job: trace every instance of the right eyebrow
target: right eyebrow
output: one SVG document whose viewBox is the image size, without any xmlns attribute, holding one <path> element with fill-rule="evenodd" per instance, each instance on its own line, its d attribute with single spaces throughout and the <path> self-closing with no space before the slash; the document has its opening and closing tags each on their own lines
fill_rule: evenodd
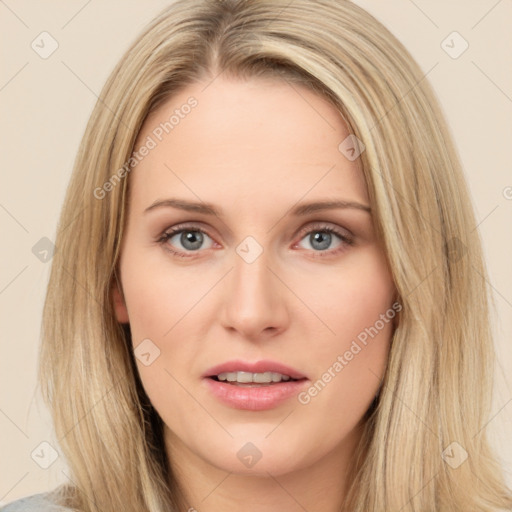
<svg viewBox="0 0 512 512">
<path fill-rule="evenodd" d="M 185 200 L 171 198 L 169 199 L 157 200 L 144 210 L 144 213 L 148 212 L 157 208 L 166 207 L 171 207 L 197 213 L 208 215 L 212 215 L 219 216 L 220 212 L 211 204 L 202 202 L 193 202 Z"/>
</svg>

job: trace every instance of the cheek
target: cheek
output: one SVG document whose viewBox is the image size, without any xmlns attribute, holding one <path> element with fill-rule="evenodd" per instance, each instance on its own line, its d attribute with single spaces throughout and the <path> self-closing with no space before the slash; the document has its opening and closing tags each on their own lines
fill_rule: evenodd
<svg viewBox="0 0 512 512">
<path fill-rule="evenodd" d="M 315 407 L 324 407 L 342 416 L 350 411 L 352 419 L 362 415 L 373 399 L 378 388 L 386 366 L 396 311 L 392 306 L 395 290 L 392 279 L 385 261 L 380 251 L 376 249 L 360 253 L 352 259 L 347 258 L 333 280 L 331 272 L 328 292 L 323 294 L 315 293 L 311 297 L 318 315 L 329 328 L 322 327 L 324 335 L 318 336 L 315 344 L 316 374 L 317 382 L 304 397 L 303 403 L 316 401 Z M 336 407 L 339 403 L 344 405 L 341 409 Z"/>
<path fill-rule="evenodd" d="M 207 284 L 198 273 L 182 272 L 165 264 L 165 260 L 160 259 L 152 264 L 150 258 L 138 257 L 136 253 L 132 253 L 122 268 L 123 276 L 123 287 L 125 294 L 127 310 L 134 344 L 140 339 L 151 338 L 158 340 L 163 340 L 165 335 L 195 306 L 207 290 Z"/>
<path fill-rule="evenodd" d="M 183 380 L 172 361 L 179 361 L 178 367 L 182 370 L 189 368 L 189 361 L 193 359 L 191 344 L 182 342 L 185 333 L 182 328 L 190 329 L 189 319 L 187 315 L 205 292 L 199 278 L 175 269 L 171 270 L 164 260 L 160 259 L 158 263 L 151 259 L 151 255 L 126 251 L 129 256 L 122 264 L 123 285 L 137 367 L 146 393 L 161 416 L 165 417 L 166 412 L 182 402 L 189 402 L 190 398 L 179 384 Z M 150 353 L 147 361 L 142 355 Z"/>
<path fill-rule="evenodd" d="M 393 303 L 395 288 L 385 259 L 379 248 L 368 248 L 368 250 L 355 253 L 346 258 L 337 269 L 328 268 L 321 274 L 316 274 L 307 279 L 302 281 L 302 295 L 307 298 L 308 304 L 322 322 L 316 321 L 323 334 L 321 338 L 329 350 L 333 348 L 340 350 L 353 339 L 378 322 L 378 330 L 386 330 L 380 321 L 382 315 L 389 311 Z M 297 280 L 297 288 L 301 281 Z M 390 315 L 394 315 L 394 311 L 390 311 Z"/>
</svg>

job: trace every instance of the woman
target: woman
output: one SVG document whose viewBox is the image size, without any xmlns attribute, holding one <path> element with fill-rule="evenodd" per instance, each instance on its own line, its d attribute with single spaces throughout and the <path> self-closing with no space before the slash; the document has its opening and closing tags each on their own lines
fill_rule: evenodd
<svg viewBox="0 0 512 512">
<path fill-rule="evenodd" d="M 400 511 L 511 510 L 512 500 L 487 443 L 486 430 L 493 353 L 488 319 L 483 260 L 472 210 L 458 159 L 432 90 L 407 51 L 379 22 L 354 4 L 332 0 L 293 1 L 180 0 L 164 11 L 126 53 L 107 83 L 87 127 L 63 209 L 45 308 L 40 380 L 71 475 L 70 482 L 49 494 L 35 496 L 6 507 L 4 511 L 52 509 L 55 504 L 81 511 L 251 510 Z"/>
</svg>

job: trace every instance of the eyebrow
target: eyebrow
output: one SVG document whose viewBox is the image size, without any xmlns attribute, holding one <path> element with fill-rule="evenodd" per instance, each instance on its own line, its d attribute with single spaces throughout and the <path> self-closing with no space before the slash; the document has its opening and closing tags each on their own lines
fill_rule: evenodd
<svg viewBox="0 0 512 512">
<path fill-rule="evenodd" d="M 326 201 L 319 201 L 300 204 L 291 209 L 291 214 L 297 216 L 303 216 L 312 213 L 332 209 L 355 209 L 371 213 L 371 207 L 354 201 L 334 200 L 328 200 Z M 144 210 L 144 214 L 157 208 L 170 207 L 186 211 L 208 215 L 221 216 L 221 211 L 211 204 L 203 202 L 194 202 L 182 199 L 169 198 L 156 201 Z"/>
<path fill-rule="evenodd" d="M 175 208 L 180 210 L 184 210 L 188 212 L 201 213 L 205 215 L 213 215 L 220 217 L 222 212 L 210 203 L 188 201 L 184 199 L 159 199 L 145 209 L 144 214 L 158 208 Z M 371 213 L 371 207 L 354 201 L 348 201 L 334 200 L 332 201 L 317 201 L 306 203 L 302 203 L 291 210 L 291 214 L 297 216 L 307 215 L 318 211 L 340 209 L 353 209 L 360 210 Z"/>
</svg>

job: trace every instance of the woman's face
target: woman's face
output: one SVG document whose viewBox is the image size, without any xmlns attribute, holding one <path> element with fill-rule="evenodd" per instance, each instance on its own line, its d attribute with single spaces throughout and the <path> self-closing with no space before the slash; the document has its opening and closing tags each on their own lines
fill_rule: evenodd
<svg viewBox="0 0 512 512">
<path fill-rule="evenodd" d="M 129 214 L 121 252 L 120 274 L 123 296 L 114 291 L 117 320 L 129 322 L 137 363 L 144 389 L 165 424 L 165 445 L 173 461 L 193 460 L 233 473 L 281 474 L 308 467 L 323 460 L 337 460 L 351 453 L 360 432 L 361 420 L 377 392 L 386 365 L 392 329 L 394 287 L 383 249 L 375 234 L 365 182 L 347 129 L 335 109 L 321 97 L 302 87 L 279 81 L 233 81 L 219 77 L 210 84 L 191 84 L 148 117 L 136 143 L 143 157 L 130 176 Z M 253 382 L 230 383 L 210 377 L 224 373 L 219 377 Z"/>
</svg>

